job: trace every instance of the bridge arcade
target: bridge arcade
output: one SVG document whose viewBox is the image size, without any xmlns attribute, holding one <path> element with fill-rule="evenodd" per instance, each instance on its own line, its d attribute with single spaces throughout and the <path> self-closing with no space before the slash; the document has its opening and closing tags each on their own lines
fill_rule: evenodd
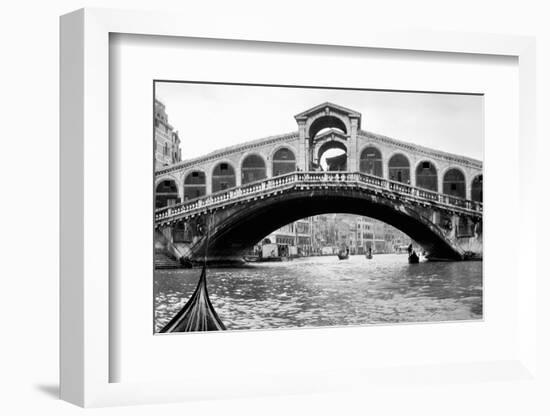
<svg viewBox="0 0 550 416">
<path fill-rule="evenodd" d="M 322 171 L 321 158 L 330 149 L 340 149 L 345 159 L 338 169 L 353 172 L 361 172 L 435 192 L 476 201 L 482 201 L 482 162 L 473 159 L 419 146 L 366 131 L 361 129 L 361 113 L 330 103 L 323 103 L 295 116 L 299 131 L 247 142 L 216 151 L 204 156 L 157 169 L 155 177 L 156 203 L 157 208 L 197 198 L 267 178 L 275 177 L 294 171 Z"/>
</svg>

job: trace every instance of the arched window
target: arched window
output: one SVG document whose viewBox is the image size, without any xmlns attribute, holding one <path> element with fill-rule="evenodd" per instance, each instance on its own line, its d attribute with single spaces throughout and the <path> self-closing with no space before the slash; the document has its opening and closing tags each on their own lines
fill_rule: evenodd
<svg viewBox="0 0 550 416">
<path fill-rule="evenodd" d="M 483 202 L 483 175 L 478 175 L 473 179 L 472 184 L 471 195 L 471 199 L 474 201 Z"/>
<path fill-rule="evenodd" d="M 286 148 L 282 148 L 277 150 L 273 156 L 272 169 L 273 167 L 273 176 L 282 175 L 296 170 L 296 162 L 294 154 L 292 151 Z"/>
<path fill-rule="evenodd" d="M 416 172 L 416 186 L 421 188 L 436 192 L 438 191 L 437 172 L 434 164 L 428 161 L 422 161 L 417 165 Z"/>
<path fill-rule="evenodd" d="M 192 171 L 185 177 L 184 184 L 184 201 L 188 200 L 198 198 L 206 195 L 206 177 L 204 172 L 198 171 Z"/>
<path fill-rule="evenodd" d="M 402 154 L 394 154 L 389 161 L 388 165 L 389 169 L 389 178 L 390 180 L 408 184 L 410 184 L 410 165 L 408 159 Z"/>
<path fill-rule="evenodd" d="M 377 176 L 382 178 L 383 174 L 382 157 L 381 152 L 377 148 L 373 147 L 367 147 L 361 152 L 360 159 L 360 171 L 368 174 Z"/>
<path fill-rule="evenodd" d="M 180 202 L 180 200 L 176 183 L 174 180 L 164 180 L 158 184 L 155 190 L 155 208 L 160 208 L 173 205 Z"/>
<path fill-rule="evenodd" d="M 443 192 L 444 194 L 462 198 L 466 197 L 465 185 L 465 181 L 464 174 L 460 170 L 456 169 L 449 169 L 445 174 L 443 180 Z"/>
<path fill-rule="evenodd" d="M 212 178 L 212 193 L 216 192 L 231 188 L 236 186 L 236 178 L 234 168 L 228 163 L 223 162 L 216 165 L 213 171 Z"/>
<path fill-rule="evenodd" d="M 243 160 L 241 168 L 241 182 L 243 185 L 252 182 L 266 178 L 266 169 L 264 161 L 260 156 L 256 155 L 249 155 Z"/>
</svg>

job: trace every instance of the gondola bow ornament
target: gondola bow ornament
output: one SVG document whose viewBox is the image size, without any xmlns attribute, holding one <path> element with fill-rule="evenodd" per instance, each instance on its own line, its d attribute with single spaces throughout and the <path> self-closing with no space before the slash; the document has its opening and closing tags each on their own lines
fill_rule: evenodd
<svg viewBox="0 0 550 416">
<path fill-rule="evenodd" d="M 206 265 L 204 265 L 196 288 L 193 294 L 189 300 L 179 312 L 172 318 L 168 324 L 161 329 L 160 333 L 179 332 L 209 331 L 222 330 L 226 330 L 225 326 L 217 314 L 209 298 L 207 289 L 206 278 Z"/>
</svg>

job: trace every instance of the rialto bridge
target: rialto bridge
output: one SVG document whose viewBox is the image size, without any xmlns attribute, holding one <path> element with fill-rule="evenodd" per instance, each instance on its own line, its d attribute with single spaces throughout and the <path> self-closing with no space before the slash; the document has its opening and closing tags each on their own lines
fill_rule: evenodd
<svg viewBox="0 0 550 416">
<path fill-rule="evenodd" d="M 157 246 L 166 248 L 175 256 L 199 261 L 207 251 L 207 258 L 213 261 L 238 260 L 246 249 L 277 228 L 301 218 L 326 213 L 351 213 L 379 219 L 405 232 L 425 249 L 430 259 L 466 259 L 482 257 L 482 161 L 427 148 L 363 130 L 361 113 L 330 103 L 323 103 L 295 116 L 297 131 L 251 141 L 225 148 L 157 170 L 155 174 L 155 222 Z M 339 149 L 340 155 L 327 159 L 322 167 L 323 155 L 331 149 Z"/>
</svg>

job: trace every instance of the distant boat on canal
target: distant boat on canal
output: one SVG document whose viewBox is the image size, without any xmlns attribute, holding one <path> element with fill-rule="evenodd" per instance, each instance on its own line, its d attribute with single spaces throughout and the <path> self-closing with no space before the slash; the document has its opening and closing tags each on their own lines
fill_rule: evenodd
<svg viewBox="0 0 550 416">
<path fill-rule="evenodd" d="M 339 260 L 344 260 L 349 258 L 349 248 L 344 249 L 346 250 L 340 250 L 337 255 Z"/>
<path fill-rule="evenodd" d="M 412 251 L 408 258 L 409 265 L 410 264 L 415 264 L 419 263 L 419 257 L 416 253 L 415 251 Z"/>
<path fill-rule="evenodd" d="M 177 314 L 161 329 L 160 333 L 179 332 L 207 331 L 222 330 L 227 329 L 216 312 L 209 298 L 207 289 L 206 278 L 206 265 L 204 265 L 196 288 L 193 294 L 189 300 Z"/>
</svg>

